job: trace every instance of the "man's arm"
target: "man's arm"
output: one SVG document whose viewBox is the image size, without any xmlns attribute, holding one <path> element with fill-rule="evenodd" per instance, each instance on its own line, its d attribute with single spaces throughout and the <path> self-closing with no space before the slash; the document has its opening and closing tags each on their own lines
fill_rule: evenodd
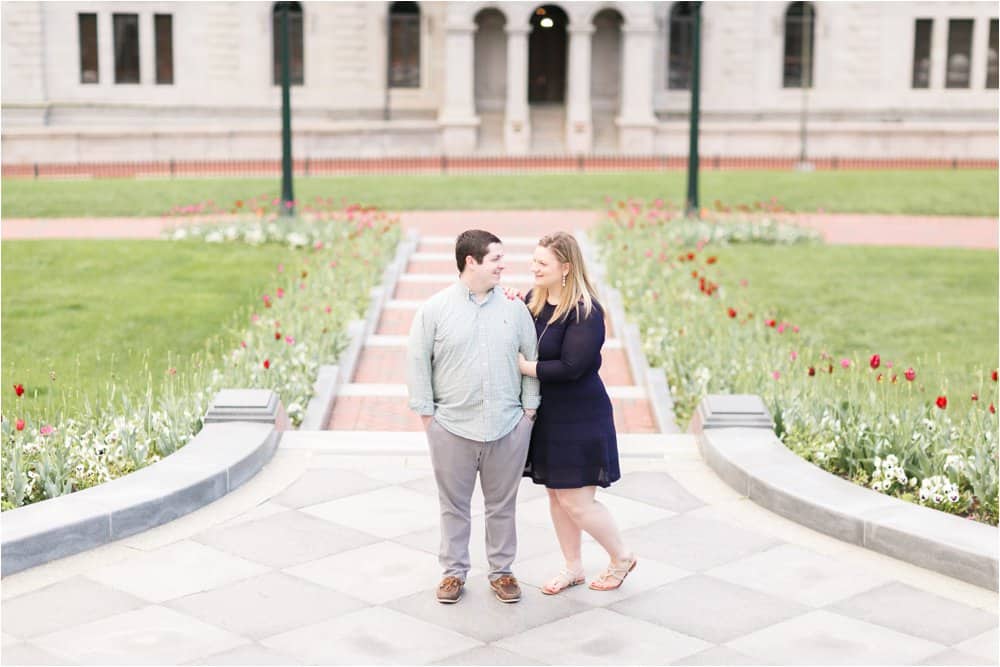
<svg viewBox="0 0 1000 667">
<path fill-rule="evenodd" d="M 407 361 L 407 378 L 409 397 L 409 407 L 420 415 L 426 428 L 434 413 L 432 378 L 432 364 L 434 333 L 434 324 L 425 312 L 425 306 L 418 309 L 414 317 L 409 334 Z"/>
<path fill-rule="evenodd" d="M 519 351 L 526 359 L 533 361 L 537 359 L 537 341 L 535 328 L 529 312 L 526 306 L 522 306 L 519 310 L 518 324 L 519 342 Z M 534 418 L 534 413 L 540 404 L 540 383 L 536 378 L 523 375 L 521 382 L 521 404 L 530 417 Z"/>
</svg>

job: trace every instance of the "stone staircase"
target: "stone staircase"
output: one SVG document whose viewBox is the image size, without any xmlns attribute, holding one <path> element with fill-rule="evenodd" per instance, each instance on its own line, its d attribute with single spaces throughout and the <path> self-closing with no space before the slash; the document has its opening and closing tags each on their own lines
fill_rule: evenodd
<svg viewBox="0 0 1000 667">
<path fill-rule="evenodd" d="M 366 339 L 353 379 L 340 388 L 327 429 L 332 431 L 405 432 L 415 437 L 394 439 L 402 445 L 409 442 L 413 447 L 425 447 L 421 419 L 408 408 L 405 359 L 408 332 L 414 313 L 424 300 L 456 279 L 456 269 L 452 249 L 452 237 L 426 237 L 419 243 L 417 251 L 411 256 L 406 272 L 401 275 L 391 299 L 387 300 L 375 332 Z M 616 427 L 626 448 L 639 450 L 652 445 L 639 436 L 659 433 L 645 389 L 634 382 L 626 352 L 609 323 L 608 337 L 602 352 L 603 362 L 600 373 L 614 405 Z M 506 238 L 507 263 L 504 284 L 525 291 L 530 287 L 530 252 L 534 246 L 534 239 Z M 658 442 L 662 453 L 663 441 L 660 433 Z"/>
</svg>

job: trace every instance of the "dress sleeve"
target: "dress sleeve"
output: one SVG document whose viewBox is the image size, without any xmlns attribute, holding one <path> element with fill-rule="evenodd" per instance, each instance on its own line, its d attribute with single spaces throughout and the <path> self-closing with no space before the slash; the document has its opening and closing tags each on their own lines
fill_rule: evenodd
<svg viewBox="0 0 1000 667">
<path fill-rule="evenodd" d="M 536 369 L 538 379 L 542 382 L 569 382 L 577 380 L 598 366 L 600 358 L 600 351 L 605 339 L 605 328 L 603 310 L 595 303 L 593 309 L 588 317 L 583 318 L 581 309 L 581 319 L 577 319 L 571 312 L 563 340 L 559 359 L 538 362 Z"/>
</svg>

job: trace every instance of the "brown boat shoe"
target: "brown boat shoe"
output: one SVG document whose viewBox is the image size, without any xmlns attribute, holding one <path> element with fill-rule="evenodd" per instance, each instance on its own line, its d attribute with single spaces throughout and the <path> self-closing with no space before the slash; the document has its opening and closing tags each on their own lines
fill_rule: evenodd
<svg viewBox="0 0 1000 667">
<path fill-rule="evenodd" d="M 436 592 L 437 601 L 443 604 L 452 604 L 457 602 L 461 596 L 464 583 L 456 577 L 452 576 L 446 576 L 440 582 Z"/>
<path fill-rule="evenodd" d="M 521 590 L 515 577 L 509 574 L 504 574 L 490 582 L 491 589 L 493 590 L 497 599 L 505 603 L 517 603 L 521 598 Z"/>
</svg>

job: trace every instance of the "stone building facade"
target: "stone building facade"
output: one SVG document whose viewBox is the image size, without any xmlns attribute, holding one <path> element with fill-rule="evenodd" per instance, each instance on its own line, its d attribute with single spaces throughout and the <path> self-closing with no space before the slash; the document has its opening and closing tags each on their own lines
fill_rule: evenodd
<svg viewBox="0 0 1000 667">
<path fill-rule="evenodd" d="M 289 11 L 293 80 L 293 126 L 296 157 L 579 154 L 683 155 L 687 148 L 693 4 L 684 2 L 295 2 L 2 2 L 2 118 L 4 163 L 193 159 L 248 159 L 274 156 L 280 127 L 280 87 L 276 82 L 275 31 L 281 11 Z M 997 4 L 990 2 L 712 2 L 702 4 L 701 93 L 703 155 L 795 157 L 805 139 L 810 157 L 997 158 Z"/>
</svg>

